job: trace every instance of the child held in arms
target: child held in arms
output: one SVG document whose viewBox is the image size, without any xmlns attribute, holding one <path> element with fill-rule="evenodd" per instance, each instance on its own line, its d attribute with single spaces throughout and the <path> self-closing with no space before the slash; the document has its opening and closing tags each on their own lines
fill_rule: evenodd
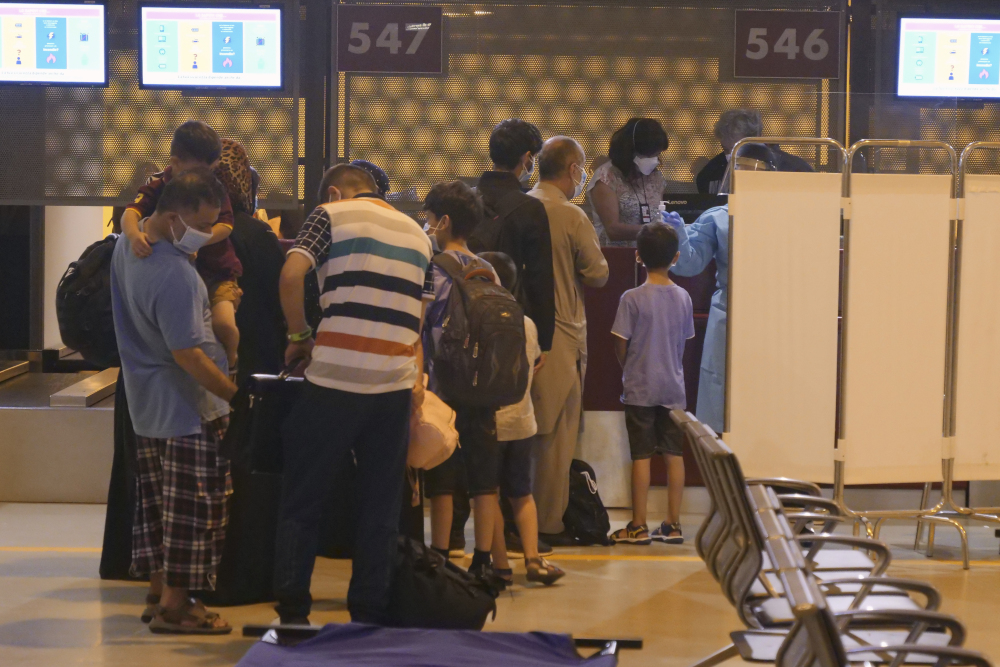
<svg viewBox="0 0 1000 667">
<path fill-rule="evenodd" d="M 214 333 L 226 350 L 230 374 L 235 374 L 239 336 L 235 316 L 242 292 L 236 282 L 242 274 L 242 266 L 229 239 L 233 226 L 233 211 L 229 196 L 223 199 L 220 215 L 209 235 L 189 227 L 181 237 L 172 240 L 178 249 L 196 256 L 195 267 L 209 290 Z M 165 186 L 174 176 L 194 168 L 214 169 L 220 160 L 222 149 L 221 139 L 214 129 L 202 121 L 187 121 L 176 129 L 171 144 L 169 165 L 161 172 L 152 175 L 140 189 L 136 198 L 126 209 L 121 219 L 122 232 L 129 238 L 133 252 L 140 258 L 148 257 L 152 251 L 142 224 L 154 211 Z"/>
</svg>

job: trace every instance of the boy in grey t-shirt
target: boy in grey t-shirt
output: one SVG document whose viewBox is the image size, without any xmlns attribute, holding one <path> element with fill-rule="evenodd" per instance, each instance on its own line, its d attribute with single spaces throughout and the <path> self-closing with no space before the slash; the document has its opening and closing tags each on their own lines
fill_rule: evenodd
<svg viewBox="0 0 1000 667">
<path fill-rule="evenodd" d="M 637 260 L 645 266 L 648 276 L 644 285 L 623 293 L 612 330 L 616 354 L 623 368 L 623 401 L 632 461 L 632 486 L 633 518 L 626 526 L 610 535 L 613 542 L 648 545 L 654 540 L 672 544 L 683 543 L 683 538 L 679 521 L 685 476 L 682 452 L 683 435 L 668 415 L 670 410 L 687 408 L 682 360 L 686 340 L 695 336 L 691 298 L 686 291 L 671 281 L 668 271 L 679 258 L 677 233 L 668 225 L 658 222 L 644 225 L 637 238 Z M 664 455 L 668 472 L 668 518 L 650 533 L 646 524 L 646 508 L 650 477 L 650 459 L 657 454 Z"/>
</svg>

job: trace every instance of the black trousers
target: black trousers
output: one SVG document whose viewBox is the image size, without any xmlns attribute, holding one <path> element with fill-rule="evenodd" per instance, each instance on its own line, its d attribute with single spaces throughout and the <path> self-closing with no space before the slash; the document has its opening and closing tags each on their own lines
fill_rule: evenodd
<svg viewBox="0 0 1000 667">
<path fill-rule="evenodd" d="M 275 594 L 278 600 L 277 611 L 284 621 L 308 616 L 312 600 L 309 589 L 319 542 L 319 532 L 324 501 L 328 496 L 330 480 L 337 477 L 336 467 L 352 449 L 357 465 L 356 502 L 358 521 L 353 557 L 353 571 L 348 593 L 348 607 L 354 622 L 379 623 L 387 606 L 397 539 L 403 479 L 405 470 L 411 390 L 372 395 L 351 393 L 326 388 L 307 382 L 301 397 L 286 422 L 284 433 L 284 466 L 275 560 Z"/>
<path fill-rule="evenodd" d="M 102 553 L 99 571 L 101 579 L 122 580 L 135 579 L 130 573 L 132 555 L 131 544 L 136 498 L 136 470 L 137 466 L 136 437 L 128 410 L 124 379 L 120 378 L 116 386 L 114 413 L 114 423 L 113 462 L 108 494 Z"/>
</svg>

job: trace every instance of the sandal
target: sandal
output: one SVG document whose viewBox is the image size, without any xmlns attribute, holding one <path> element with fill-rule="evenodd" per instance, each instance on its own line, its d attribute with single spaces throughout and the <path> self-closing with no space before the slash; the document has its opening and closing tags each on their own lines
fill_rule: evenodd
<svg viewBox="0 0 1000 667">
<path fill-rule="evenodd" d="M 496 576 L 503 580 L 506 586 L 512 586 L 514 582 L 513 573 L 512 568 L 498 568 L 494 567 L 493 571 Z"/>
<path fill-rule="evenodd" d="M 148 594 L 145 599 L 146 607 L 140 617 L 141 620 L 145 625 L 151 622 L 155 616 L 157 607 L 160 601 L 160 595 Z"/>
<path fill-rule="evenodd" d="M 664 522 L 652 532 L 651 539 L 663 542 L 667 544 L 682 544 L 684 540 L 681 529 L 680 523 L 668 524 Z"/>
<path fill-rule="evenodd" d="M 651 544 L 652 540 L 648 531 L 648 527 L 644 524 L 634 527 L 630 521 L 625 527 L 616 531 L 610 535 L 611 541 L 615 544 L 624 544 L 647 545 Z"/>
<path fill-rule="evenodd" d="M 221 618 L 217 613 L 208 611 L 203 605 L 190 598 L 183 606 L 177 609 L 169 609 L 157 604 L 155 617 L 149 624 L 150 631 L 157 634 L 222 635 L 232 633 L 232 628 L 228 623 L 217 627 L 216 622 Z"/>
<path fill-rule="evenodd" d="M 550 586 L 563 577 L 565 573 L 562 569 L 543 558 L 536 558 L 526 559 L 527 579 L 530 582 L 541 583 L 547 586 Z"/>
</svg>

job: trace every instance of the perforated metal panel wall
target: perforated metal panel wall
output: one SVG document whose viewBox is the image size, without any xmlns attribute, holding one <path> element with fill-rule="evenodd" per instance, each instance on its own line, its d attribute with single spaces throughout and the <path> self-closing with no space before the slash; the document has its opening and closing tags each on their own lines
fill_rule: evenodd
<svg viewBox="0 0 1000 667">
<path fill-rule="evenodd" d="M 714 156 L 720 149 L 712 128 L 722 110 L 749 106 L 763 112 L 765 134 L 773 136 L 841 136 L 842 98 L 830 94 L 830 81 L 737 81 L 732 78 L 734 3 L 714 2 L 713 6 L 609 5 L 526 4 L 522 5 L 446 4 L 449 59 L 447 78 L 346 75 L 340 117 L 345 119 L 342 157 L 369 159 L 389 171 L 395 191 L 414 188 L 419 198 L 436 181 L 458 177 L 475 177 L 490 167 L 487 149 L 489 133 L 498 121 L 515 116 L 535 123 L 546 137 L 565 133 L 579 140 L 590 158 L 606 154 L 611 133 L 633 116 L 659 118 L 669 134 L 671 144 L 664 156 L 664 173 L 677 191 L 694 190 L 692 168 L 697 160 Z M 815 161 L 815 149 L 800 149 L 801 156 Z"/>
<path fill-rule="evenodd" d="M 299 194 L 298 152 L 300 117 L 297 100 L 291 96 L 295 81 L 288 81 L 287 97 L 236 97 L 186 96 L 177 91 L 140 90 L 138 83 L 136 8 L 135 0 L 117 0 L 109 5 L 109 43 L 115 46 L 109 53 L 109 86 L 105 88 L 0 88 L 0 137 L 8 165 L 0 170 L 0 202 L 108 204 L 131 201 L 138 183 L 167 162 L 173 128 L 191 118 L 206 121 L 223 136 L 242 141 L 261 177 L 261 197 L 274 203 L 298 200 Z M 298 20 L 298 2 L 285 2 L 290 21 Z M 8 145 L 16 149 L 7 153 Z"/>
</svg>

